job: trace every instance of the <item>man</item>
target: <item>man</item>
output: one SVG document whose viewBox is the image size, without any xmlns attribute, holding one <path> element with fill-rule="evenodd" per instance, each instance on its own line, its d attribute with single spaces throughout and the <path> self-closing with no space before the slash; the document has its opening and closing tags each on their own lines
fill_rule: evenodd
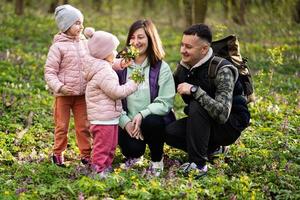
<svg viewBox="0 0 300 200">
<path fill-rule="evenodd" d="M 242 131 L 248 126 L 250 118 L 245 98 L 242 95 L 242 87 L 238 79 L 238 71 L 230 62 L 224 59 L 222 60 L 216 76 L 213 80 L 208 77 L 208 70 L 211 62 L 214 56 L 212 48 L 210 47 L 212 40 L 212 34 L 209 27 L 204 24 L 196 24 L 185 30 L 183 34 L 180 51 L 182 58 L 174 73 L 174 77 L 177 90 L 187 105 L 184 110 L 187 116 L 172 123 L 166 128 L 166 143 L 176 148 L 182 149 L 188 153 L 189 161 L 181 166 L 181 170 L 185 173 L 195 170 L 198 175 L 196 176 L 201 176 L 207 172 L 207 168 L 206 161 L 208 161 L 208 156 L 213 154 L 217 151 L 224 145 L 228 145 L 234 143 Z"/>
</svg>

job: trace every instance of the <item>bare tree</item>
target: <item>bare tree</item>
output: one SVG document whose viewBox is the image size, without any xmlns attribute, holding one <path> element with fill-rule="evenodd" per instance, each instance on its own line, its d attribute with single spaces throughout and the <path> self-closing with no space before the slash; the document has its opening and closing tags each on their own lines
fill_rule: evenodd
<svg viewBox="0 0 300 200">
<path fill-rule="evenodd" d="M 95 7 L 97 11 L 102 11 L 103 0 L 93 0 L 93 4 Z"/>
<path fill-rule="evenodd" d="M 194 0 L 194 4 L 193 8 L 194 14 L 194 19 L 193 23 L 204 23 L 206 15 L 208 5 L 208 1 L 206 0 Z"/>
<path fill-rule="evenodd" d="M 23 15 L 24 11 L 24 1 L 22 0 L 16 0 L 15 5 L 15 14 L 19 15 Z"/>
<path fill-rule="evenodd" d="M 232 17 L 233 21 L 237 24 L 241 25 L 245 25 L 246 23 L 245 16 L 246 8 L 247 4 L 246 6 L 247 1 L 245 0 L 231 0 L 233 16 Z"/>
<path fill-rule="evenodd" d="M 295 7 L 293 16 L 294 20 L 296 23 L 300 23 L 300 0 L 298 0 Z"/>
<path fill-rule="evenodd" d="M 143 5 L 143 6 L 147 7 L 148 5 L 151 9 L 154 5 L 154 0 L 144 0 L 142 1 Z"/>
<path fill-rule="evenodd" d="M 224 11 L 224 18 L 227 19 L 229 18 L 229 2 L 230 4 L 229 0 L 224 0 L 222 1 L 221 1 Z"/>
<path fill-rule="evenodd" d="M 50 4 L 50 6 L 48 12 L 48 13 L 52 13 L 56 10 L 55 9 L 59 4 L 59 0 L 52 0 Z"/>
<path fill-rule="evenodd" d="M 169 21 L 171 26 L 175 26 L 177 25 L 178 27 L 178 23 L 179 19 L 181 19 L 182 15 L 181 17 L 181 13 L 180 10 L 181 12 L 180 0 L 168 0 L 167 2 L 167 6 L 173 11 L 168 15 L 169 17 Z"/>
<path fill-rule="evenodd" d="M 192 8 L 193 0 L 183 0 L 184 8 L 185 19 L 186 25 L 187 27 L 193 24 L 193 19 L 192 10 L 193 12 Z"/>
</svg>

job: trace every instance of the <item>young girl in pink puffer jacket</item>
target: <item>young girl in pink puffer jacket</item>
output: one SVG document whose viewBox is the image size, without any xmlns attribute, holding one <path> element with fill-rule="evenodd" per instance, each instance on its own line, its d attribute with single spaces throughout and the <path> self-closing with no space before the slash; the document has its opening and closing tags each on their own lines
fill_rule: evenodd
<svg viewBox="0 0 300 200">
<path fill-rule="evenodd" d="M 83 72 L 84 68 L 83 63 L 83 58 L 88 54 L 87 41 L 81 33 L 83 29 L 83 15 L 79 10 L 69 5 L 63 5 L 55 8 L 55 16 L 56 22 L 60 31 L 54 38 L 53 43 L 49 51 L 45 67 L 45 79 L 49 87 L 53 92 L 55 96 L 54 112 L 55 126 L 54 140 L 53 157 L 53 162 L 59 166 L 64 166 L 63 153 L 67 147 L 67 138 L 71 109 L 74 117 L 77 144 L 80 151 L 81 160 L 85 165 L 89 161 L 91 150 L 90 134 L 88 129 L 88 125 L 86 108 L 85 95 L 86 83 Z"/>
<path fill-rule="evenodd" d="M 87 28 L 85 31 L 85 35 L 90 38 L 88 41 L 88 47 L 91 56 L 86 58 L 85 77 L 87 81 L 86 96 L 88 119 L 91 125 L 90 128 L 93 138 L 92 167 L 102 176 L 106 176 L 111 169 L 111 165 L 113 160 L 118 139 L 118 129 L 119 117 L 122 111 L 121 99 L 126 97 L 137 90 L 138 85 L 132 80 L 123 85 L 119 85 L 119 80 L 116 72 L 112 68 L 112 64 L 114 60 L 115 56 L 114 52 L 119 44 L 119 40 L 113 35 L 107 32 L 101 31 L 95 31 L 91 28 Z"/>
</svg>

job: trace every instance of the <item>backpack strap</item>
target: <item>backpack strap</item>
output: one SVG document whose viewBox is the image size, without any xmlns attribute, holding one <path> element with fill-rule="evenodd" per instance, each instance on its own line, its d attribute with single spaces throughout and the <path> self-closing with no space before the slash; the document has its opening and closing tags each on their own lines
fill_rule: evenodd
<svg viewBox="0 0 300 200">
<path fill-rule="evenodd" d="M 214 56 L 211 60 L 209 64 L 208 73 L 209 78 L 212 79 L 216 78 L 217 72 L 220 66 L 220 65 L 224 59 L 225 58 L 217 57 L 219 56 Z"/>
<path fill-rule="evenodd" d="M 221 66 L 221 62 L 225 59 L 217 56 L 213 56 L 213 57 L 210 62 L 209 64 L 208 71 L 209 84 L 212 92 L 213 90 L 214 92 L 215 88 L 214 81 L 213 79 L 215 79 L 217 75 L 217 72 Z"/>
</svg>

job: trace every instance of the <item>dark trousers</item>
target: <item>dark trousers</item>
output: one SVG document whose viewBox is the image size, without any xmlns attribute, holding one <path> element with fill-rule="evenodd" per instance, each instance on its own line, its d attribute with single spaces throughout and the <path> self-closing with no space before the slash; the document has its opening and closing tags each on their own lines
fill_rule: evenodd
<svg viewBox="0 0 300 200">
<path fill-rule="evenodd" d="M 128 134 L 126 130 L 119 128 L 119 145 L 121 149 L 122 154 L 127 158 L 137 158 L 141 156 L 145 153 L 146 144 L 148 144 L 150 150 L 151 156 L 151 160 L 155 162 L 162 160 L 163 150 L 164 140 L 165 128 L 165 124 L 163 116 L 155 115 L 150 115 L 143 119 L 141 125 L 141 130 L 145 140 L 140 140 L 133 138 Z"/>
<path fill-rule="evenodd" d="M 215 150 L 218 146 L 223 145 L 229 145 L 235 142 L 238 137 L 240 136 L 240 132 L 234 130 L 228 122 L 224 124 L 219 124 L 210 117 L 205 109 L 201 107 L 199 103 L 195 101 L 191 101 L 189 108 L 188 117 L 183 118 L 172 123 L 167 126 L 166 131 L 166 142 L 167 144 L 176 148 L 181 149 L 187 152 L 189 157 L 189 162 L 193 162 L 199 165 L 204 165 L 207 160 L 207 154 Z"/>
</svg>

